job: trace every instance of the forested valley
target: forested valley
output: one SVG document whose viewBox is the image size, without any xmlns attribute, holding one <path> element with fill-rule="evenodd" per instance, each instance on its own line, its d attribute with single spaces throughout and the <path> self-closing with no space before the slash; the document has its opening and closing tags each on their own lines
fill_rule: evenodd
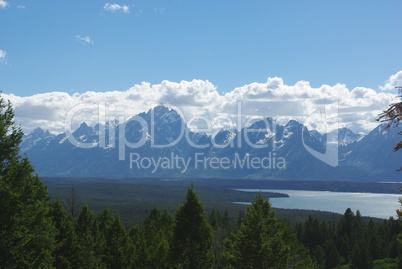
<svg viewBox="0 0 402 269">
<path fill-rule="evenodd" d="M 402 229 L 401 221 L 391 218 L 380 223 L 371 220 L 363 220 L 358 210 L 355 214 L 348 208 L 338 222 L 324 220 L 320 221 L 310 216 L 306 222 L 299 222 L 292 226 L 275 216 L 275 210 L 271 209 L 269 201 L 258 194 L 246 212 L 240 211 L 237 220 L 230 220 L 227 211 L 213 210 L 207 217 L 203 206 L 193 189 L 189 188 L 185 199 L 173 216 L 165 210 L 153 209 L 141 224 L 125 229 L 118 213 L 112 211 L 107 207 L 97 214 L 84 205 L 76 217 L 65 210 L 59 200 L 52 202 L 50 213 L 58 231 L 54 253 L 54 265 L 59 268 L 243 268 L 399 268 L 400 244 L 398 237 Z"/>
</svg>

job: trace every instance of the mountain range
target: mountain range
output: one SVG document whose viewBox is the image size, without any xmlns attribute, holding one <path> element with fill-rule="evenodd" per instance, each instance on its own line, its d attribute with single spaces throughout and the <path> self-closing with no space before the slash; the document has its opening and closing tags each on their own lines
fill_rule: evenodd
<svg viewBox="0 0 402 269">
<path fill-rule="evenodd" d="M 123 123 L 115 121 L 109 122 L 104 125 L 98 124 L 92 127 L 83 122 L 74 132 L 55 135 L 38 127 L 22 139 L 21 152 L 27 155 L 39 176 L 54 177 L 103 177 L 126 178 L 146 177 L 159 178 L 229 178 L 304 180 L 371 181 L 399 181 L 402 177 L 396 171 L 402 164 L 402 152 L 394 152 L 393 147 L 401 138 L 398 128 L 385 129 L 381 124 L 366 135 L 357 134 L 346 128 L 342 128 L 326 134 L 321 134 L 314 130 L 309 130 L 299 122 L 292 120 L 285 125 L 277 124 L 272 118 L 256 121 L 252 124 L 239 130 L 221 130 L 213 135 L 191 131 L 182 118 L 176 111 L 161 105 L 138 115 Z M 321 157 L 329 148 L 336 146 L 337 165 L 329 164 Z M 311 151 L 317 152 L 314 157 Z"/>
</svg>

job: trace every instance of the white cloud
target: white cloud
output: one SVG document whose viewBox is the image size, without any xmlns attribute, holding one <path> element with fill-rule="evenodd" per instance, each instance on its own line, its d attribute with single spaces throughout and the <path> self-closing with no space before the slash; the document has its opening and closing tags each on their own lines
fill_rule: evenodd
<svg viewBox="0 0 402 269">
<path fill-rule="evenodd" d="M 129 8 L 127 5 L 120 5 L 116 3 L 110 4 L 111 3 L 106 3 L 103 8 L 104 8 L 104 10 L 112 12 L 117 12 L 117 11 L 125 13 L 130 13 Z"/>
<path fill-rule="evenodd" d="M 82 37 L 79 35 L 78 34 L 75 38 L 78 40 L 82 41 L 88 44 L 92 44 L 94 43 L 89 36 Z"/>
<path fill-rule="evenodd" d="M 0 8 L 6 8 L 9 4 L 9 3 L 3 0 L 0 0 Z"/>
<path fill-rule="evenodd" d="M 25 9 L 26 7 L 23 5 L 18 5 L 17 8 L 21 9 Z"/>
<path fill-rule="evenodd" d="M 84 121 L 93 126 L 98 120 L 98 112 L 92 108 L 100 103 L 105 103 L 114 107 L 113 111 L 106 110 L 108 117 L 124 116 L 126 119 L 141 112 L 147 111 L 160 103 L 179 107 L 187 121 L 193 116 L 201 115 L 209 119 L 214 129 L 227 128 L 237 124 L 239 106 L 241 106 L 241 113 L 240 120 L 246 120 L 257 116 L 266 117 L 272 117 L 282 124 L 291 119 L 296 119 L 310 128 L 315 128 L 322 132 L 329 131 L 338 127 L 347 127 L 356 132 L 368 132 L 378 124 L 375 120 L 378 116 L 395 98 L 395 94 L 380 92 L 368 88 L 360 87 L 349 89 L 343 84 L 325 85 L 315 88 L 306 81 L 300 81 L 293 85 L 287 85 L 281 78 L 273 77 L 262 83 L 253 83 L 239 87 L 225 94 L 220 94 L 215 85 L 208 81 L 200 80 L 173 82 L 165 80 L 158 84 L 153 85 L 147 82 L 135 85 L 128 90 L 122 91 L 76 93 L 71 95 L 64 92 L 52 92 L 24 97 L 3 94 L 3 98 L 10 99 L 15 109 L 16 119 L 27 132 L 38 126 L 56 133 L 64 131 L 64 121 L 67 114 L 73 107 L 79 104 L 85 104 L 88 108 L 77 113 L 74 118 L 75 126 Z M 201 126 L 201 122 L 196 121 L 190 126 L 194 129 Z M 229 117 L 234 122 L 229 122 L 225 117 Z"/>
<path fill-rule="evenodd" d="M 383 86 L 380 86 L 380 89 L 384 91 L 387 90 L 395 89 L 396 86 L 402 86 L 402 71 L 399 71 L 399 72 L 391 76 L 390 77 L 386 82 L 387 83 Z"/>
<path fill-rule="evenodd" d="M 154 8 L 154 11 L 159 13 L 164 14 L 166 10 L 165 8 Z"/>
<path fill-rule="evenodd" d="M 5 62 L 6 56 L 6 51 L 0 49 L 0 63 L 3 62 Z"/>
</svg>

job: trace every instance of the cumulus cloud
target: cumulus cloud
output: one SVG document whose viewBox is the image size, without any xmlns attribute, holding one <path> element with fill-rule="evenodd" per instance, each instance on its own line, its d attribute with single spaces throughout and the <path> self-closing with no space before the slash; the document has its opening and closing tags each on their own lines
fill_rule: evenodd
<svg viewBox="0 0 402 269">
<path fill-rule="evenodd" d="M 127 5 L 120 5 L 116 3 L 111 4 L 109 3 L 105 3 L 104 7 L 104 10 L 112 12 L 118 12 L 127 13 L 125 14 L 130 13 L 129 8 Z"/>
<path fill-rule="evenodd" d="M 390 77 L 386 82 L 384 86 L 380 86 L 380 89 L 384 91 L 386 90 L 395 89 L 396 86 L 402 86 L 402 71 L 399 71 L 399 72 L 391 76 Z"/>
<path fill-rule="evenodd" d="M 0 49 L 0 62 L 5 62 L 6 56 L 6 51 Z"/>
<path fill-rule="evenodd" d="M 75 38 L 78 40 L 79 40 L 91 45 L 94 43 L 92 39 L 88 36 L 82 37 L 79 35 L 78 34 Z"/>
<path fill-rule="evenodd" d="M 0 8 L 6 8 L 9 4 L 9 3 L 3 0 L 0 0 Z"/>
<path fill-rule="evenodd" d="M 308 81 L 300 81 L 293 85 L 287 85 L 282 78 L 274 77 L 262 83 L 253 83 L 236 88 L 230 92 L 221 94 L 217 91 L 217 87 L 207 80 L 198 80 L 175 82 L 165 80 L 158 84 L 143 82 L 124 91 L 90 92 L 70 94 L 63 92 L 53 92 L 24 97 L 3 94 L 3 97 L 10 100 L 15 109 L 17 121 L 27 132 L 38 126 L 56 133 L 63 132 L 66 117 L 74 108 L 73 119 L 74 128 L 83 122 L 93 125 L 99 122 L 101 114 L 102 121 L 115 119 L 126 120 L 159 104 L 163 104 L 180 110 L 185 120 L 194 131 L 205 126 L 205 120 L 200 120 L 201 116 L 209 121 L 212 127 L 212 131 L 222 128 L 237 128 L 247 126 L 251 119 L 273 117 L 278 123 L 285 124 L 291 119 L 297 120 L 311 129 L 316 129 L 323 133 L 336 128 L 347 127 L 356 132 L 368 132 L 378 124 L 375 120 L 380 112 L 388 107 L 391 102 L 395 100 L 395 94 L 380 92 L 368 88 L 360 87 L 349 89 L 343 84 L 325 85 L 316 88 L 311 86 Z"/>
</svg>

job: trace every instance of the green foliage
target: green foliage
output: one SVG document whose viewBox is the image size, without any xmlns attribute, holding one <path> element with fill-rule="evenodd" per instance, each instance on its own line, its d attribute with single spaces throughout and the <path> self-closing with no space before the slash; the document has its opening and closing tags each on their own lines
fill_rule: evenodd
<svg viewBox="0 0 402 269">
<path fill-rule="evenodd" d="M 203 207 L 194 191 L 190 189 L 184 202 L 178 209 L 174 219 L 166 210 L 162 212 L 154 207 L 140 225 L 132 227 L 128 235 L 118 215 L 111 212 L 107 206 L 97 216 L 86 207 L 83 208 L 76 224 L 76 235 L 68 236 L 68 228 L 73 222 L 71 214 L 62 211 L 60 201 L 52 204 L 52 218 L 59 232 L 54 256 L 57 261 L 53 264 L 58 268 L 78 268 L 89 267 L 78 264 L 78 260 L 83 258 L 90 260 L 100 268 L 186 268 L 190 267 L 219 268 L 303 268 L 397 268 L 396 259 L 385 260 L 386 257 L 397 257 L 401 255 L 397 238 L 402 228 L 401 220 L 392 219 L 381 222 L 368 221 L 361 217 L 359 212 L 353 213 L 349 208 L 341 218 L 330 215 L 316 214 L 320 219 L 309 216 L 304 222 L 296 223 L 294 230 L 287 224 L 277 219 L 267 200 L 258 195 L 246 212 L 239 211 L 239 226 L 235 221 L 234 213 L 231 221 L 228 211 L 211 210 L 207 222 Z M 71 245 L 70 252 L 58 251 L 64 246 L 59 242 L 65 242 L 65 246 Z M 196 266 L 192 261 L 206 259 L 210 264 L 198 262 Z M 82 239 L 80 234 L 88 233 L 91 240 Z M 83 232 L 77 228 L 81 226 L 90 227 Z M 76 238 L 75 243 L 61 238 Z M 68 225 L 62 225 L 65 214 L 70 221 L 64 220 Z M 80 221 L 81 215 L 87 216 L 82 220 L 88 219 L 93 221 Z M 204 251 L 195 252 L 203 245 Z M 95 244 L 84 244 L 92 240 Z M 314 258 L 316 263 L 311 260 L 310 256 Z"/>
<path fill-rule="evenodd" d="M 87 205 L 84 205 L 80 212 L 77 220 L 76 229 L 76 233 L 78 241 L 77 268 L 106 268 L 102 260 L 102 256 L 105 244 L 104 238 L 100 232 L 99 229 L 95 214 L 89 209 Z"/>
<path fill-rule="evenodd" d="M 19 146 L 22 140 L 23 134 L 20 127 L 16 126 L 14 122 L 14 113 L 9 101 L 6 105 L 5 100 L 0 97 L 0 172 L 2 176 L 9 168 L 10 163 L 14 161 L 20 161 L 19 152 Z"/>
<path fill-rule="evenodd" d="M 135 250 L 135 246 L 130 238 L 126 229 L 121 220 L 120 215 L 116 213 L 114 215 L 110 210 L 108 206 L 107 206 L 97 215 L 96 220 L 100 235 L 99 235 L 102 239 L 104 244 L 102 256 L 102 261 L 106 268 L 130 268 L 134 261 Z"/>
<path fill-rule="evenodd" d="M 353 269 L 370 269 L 372 268 L 372 264 L 368 251 L 367 246 L 363 244 L 356 244 L 354 248 L 351 255 L 351 263 L 350 268 Z"/>
<path fill-rule="evenodd" d="M 396 264 L 398 264 L 397 260 L 388 258 L 384 259 L 378 260 L 373 261 L 373 269 L 392 269 L 401 268 Z"/>
<path fill-rule="evenodd" d="M 171 260 L 174 268 L 190 268 L 194 269 L 201 268 L 212 268 L 213 261 L 212 242 L 212 229 L 206 218 L 203 206 L 200 202 L 198 196 L 192 188 L 188 188 L 185 202 L 180 206 L 175 215 L 175 222 L 171 252 Z"/>
<path fill-rule="evenodd" d="M 174 219 L 166 210 L 162 213 L 156 208 L 154 208 L 145 219 L 141 228 L 134 228 L 131 233 L 133 239 L 136 247 L 136 260 L 135 264 L 140 268 L 170 268 L 169 263 L 169 254 L 173 231 Z"/>
<path fill-rule="evenodd" d="M 228 250 L 226 256 L 231 267 L 236 268 L 314 268 L 314 264 L 309 257 L 308 253 L 298 243 L 295 235 L 286 224 L 279 222 L 275 217 L 275 212 L 271 210 L 271 204 L 259 194 L 248 208 L 246 215 L 242 221 L 241 226 L 237 233 L 233 237 L 232 242 L 228 244 Z"/>
<path fill-rule="evenodd" d="M 0 209 L 0 263 L 3 268 L 46 268 L 51 266 L 53 262 L 52 252 L 55 246 L 54 239 L 56 232 L 49 213 L 49 196 L 45 186 L 36 175 L 33 175 L 34 170 L 27 158 L 23 158 L 18 155 L 19 149 L 23 134 L 20 128 L 15 125 L 13 120 L 14 114 L 10 103 L 6 104 L 0 96 Z"/>
<path fill-rule="evenodd" d="M 75 268 L 77 263 L 76 259 L 77 251 L 77 240 L 75 232 L 75 219 L 69 214 L 65 211 L 60 200 L 56 199 L 53 203 L 52 201 L 50 208 L 51 208 L 50 212 L 54 225 L 58 232 L 56 236 L 56 246 L 53 253 L 55 260 L 53 265 L 57 268 Z"/>
<path fill-rule="evenodd" d="M 119 215 L 115 214 L 112 218 L 110 224 L 102 229 L 101 230 L 105 239 L 105 245 L 103 257 L 103 260 L 107 268 L 129 268 L 134 260 L 134 247 L 122 222 Z"/>
<path fill-rule="evenodd" d="M 355 215 L 349 208 L 337 223 L 333 223 L 326 221 L 319 222 L 318 220 L 311 217 L 303 224 L 299 223 L 295 225 L 299 240 L 308 247 L 313 258 L 315 258 L 320 268 L 380 268 L 376 260 L 387 258 L 395 258 L 401 255 L 399 244 L 397 237 L 402 229 L 402 224 L 400 220 L 390 219 L 381 223 L 376 223 L 371 220 L 366 222 L 360 215 L 358 210 Z"/>
<path fill-rule="evenodd" d="M 225 241 L 229 238 L 231 229 L 230 224 L 229 215 L 227 210 L 224 210 L 223 214 L 218 210 L 212 210 L 209 217 L 209 221 L 213 229 L 213 250 L 215 261 L 217 268 L 223 268 L 224 264 L 224 253 L 226 249 L 225 246 Z"/>
</svg>

